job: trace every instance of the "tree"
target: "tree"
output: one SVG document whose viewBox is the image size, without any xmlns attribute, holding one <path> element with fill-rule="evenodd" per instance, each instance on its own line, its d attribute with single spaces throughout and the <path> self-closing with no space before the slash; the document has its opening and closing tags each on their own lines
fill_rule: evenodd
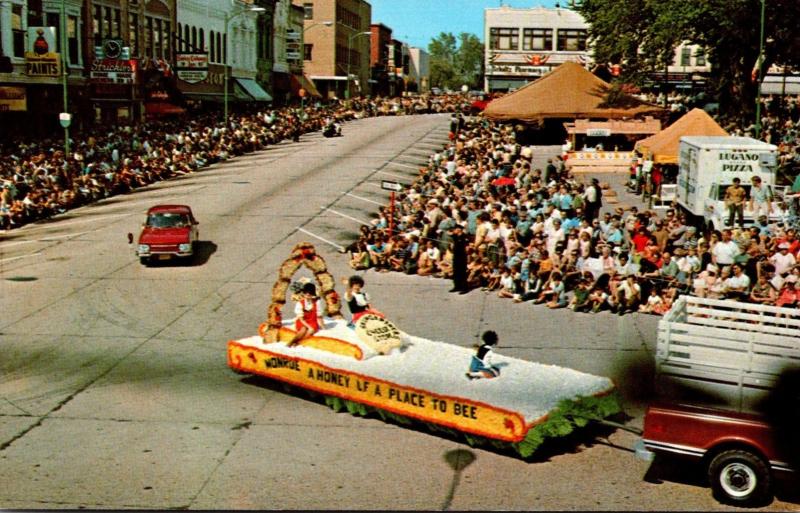
<svg viewBox="0 0 800 513">
<path fill-rule="evenodd" d="M 473 87 L 481 87 L 483 79 L 483 43 L 473 34 L 461 32 L 457 38 L 451 33 L 442 32 L 429 43 L 431 86 L 458 90 L 464 84 Z"/>
<path fill-rule="evenodd" d="M 724 119 L 746 124 L 752 123 L 758 85 L 755 76 L 763 77 L 771 64 L 792 65 L 800 64 L 800 26 L 796 21 L 800 16 L 800 4 L 797 0 L 708 0 L 688 2 L 683 0 L 578 0 L 574 6 L 590 25 L 589 38 L 594 47 L 595 61 L 621 63 L 623 71 L 622 80 L 641 84 L 647 76 L 664 70 L 673 60 L 675 48 L 684 40 L 705 48 L 711 67 L 709 82 L 720 104 L 720 113 Z M 760 21 L 762 1 L 765 5 L 764 57 L 759 64 Z"/>
</svg>

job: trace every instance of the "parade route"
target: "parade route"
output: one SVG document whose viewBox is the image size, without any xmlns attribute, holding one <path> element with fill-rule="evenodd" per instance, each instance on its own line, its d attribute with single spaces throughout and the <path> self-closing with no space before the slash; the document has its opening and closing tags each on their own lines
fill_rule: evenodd
<svg viewBox="0 0 800 513">
<path fill-rule="evenodd" d="M 650 463 L 634 458 L 634 433 L 598 427 L 558 444 L 527 462 L 508 454 L 469 447 L 466 443 L 426 431 L 339 412 L 270 381 L 235 374 L 226 366 L 227 341 L 256 335 L 267 309 L 280 266 L 298 242 L 313 243 L 337 282 L 354 273 L 340 250 L 356 238 L 360 225 L 370 222 L 390 197 L 381 180 L 410 183 L 429 154 L 448 141 L 449 115 L 373 117 L 344 123 L 344 137 L 325 139 L 317 132 L 175 179 L 112 198 L 0 235 L 0 509 L 94 509 L 647 510 L 734 510 L 716 502 L 697 476 L 666 470 L 658 480 L 647 477 Z M 526 303 L 516 304 L 476 289 L 465 295 L 447 294 L 453 283 L 443 279 L 368 271 L 362 273 L 375 306 L 409 333 L 470 348 L 488 328 L 500 334 L 499 354 L 611 378 L 622 393 L 628 424 L 638 428 L 650 400 L 657 317 L 648 315 L 579 314 Z M 189 203 L 200 223 L 198 254 L 191 264 L 160 263 L 142 267 L 126 234 L 137 234 L 148 206 L 160 203 Z M 793 511 L 798 504 L 780 497 L 762 511 Z"/>
</svg>

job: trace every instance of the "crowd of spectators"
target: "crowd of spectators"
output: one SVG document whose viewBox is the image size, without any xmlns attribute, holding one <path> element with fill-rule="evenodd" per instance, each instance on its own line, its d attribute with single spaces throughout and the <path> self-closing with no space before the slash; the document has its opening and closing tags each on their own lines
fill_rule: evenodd
<svg viewBox="0 0 800 513">
<path fill-rule="evenodd" d="M 452 118 L 450 145 L 432 156 L 411 185 L 397 199 L 393 218 L 386 207 L 369 226 L 363 226 L 359 238 L 346 249 L 353 269 L 370 269 L 455 279 L 466 275 L 466 289 L 455 286 L 453 291 L 483 290 L 518 303 L 526 302 L 587 312 L 607 310 L 620 314 L 637 311 L 663 315 L 680 293 L 712 298 L 727 298 L 781 306 L 798 306 L 800 297 L 794 286 L 800 278 L 798 226 L 758 220 L 751 226 L 700 234 L 676 207 L 668 209 L 662 217 L 653 210 L 639 211 L 636 206 L 601 209 L 603 192 L 608 186 L 595 179 L 585 182 L 571 177 L 557 156 L 541 169 L 533 164 L 533 148 L 517 144 L 512 126 L 495 125 L 484 119 Z M 466 233 L 466 263 L 453 256 L 460 251 L 453 240 Z"/>
<path fill-rule="evenodd" d="M 366 99 L 309 104 L 302 109 L 294 107 L 256 110 L 231 114 L 227 129 L 218 112 L 124 126 L 102 127 L 79 135 L 71 140 L 70 155 L 65 158 L 62 141 L 57 139 L 0 140 L 0 229 L 12 229 L 114 195 L 128 192 L 155 182 L 194 172 L 211 164 L 250 152 L 256 151 L 290 138 L 296 139 L 303 133 L 319 130 L 330 120 L 340 121 L 371 116 L 412 114 L 434 112 L 452 112 L 465 108 L 464 98 L 460 95 L 415 95 L 410 97 Z"/>
</svg>

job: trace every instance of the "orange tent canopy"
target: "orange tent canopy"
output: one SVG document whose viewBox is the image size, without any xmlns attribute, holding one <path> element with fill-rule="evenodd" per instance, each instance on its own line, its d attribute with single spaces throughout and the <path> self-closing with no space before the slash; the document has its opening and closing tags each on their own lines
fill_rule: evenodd
<svg viewBox="0 0 800 513">
<path fill-rule="evenodd" d="M 725 136 L 730 135 L 723 129 L 703 110 L 699 108 L 694 108 L 668 127 L 658 133 L 636 142 L 635 150 L 639 152 L 647 159 L 660 164 L 678 164 L 679 143 L 682 136 Z"/>
<path fill-rule="evenodd" d="M 645 114 L 657 114 L 663 112 L 662 108 L 639 100 L 631 95 L 624 95 L 621 103 L 612 107 L 604 104 L 610 85 L 587 70 L 582 65 L 572 62 L 566 62 L 535 81 L 506 96 L 496 99 L 489 104 L 483 114 L 489 119 L 498 120 L 540 121 L 547 118 L 591 118 L 610 119 L 629 118 Z"/>
</svg>

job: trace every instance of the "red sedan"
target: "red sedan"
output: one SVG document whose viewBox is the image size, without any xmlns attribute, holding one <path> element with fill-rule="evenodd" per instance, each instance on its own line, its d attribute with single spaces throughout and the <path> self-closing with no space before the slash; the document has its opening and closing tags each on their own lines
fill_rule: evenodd
<svg viewBox="0 0 800 513">
<path fill-rule="evenodd" d="M 197 227 L 199 223 L 194 217 L 190 207 L 185 205 L 157 205 L 147 210 L 147 217 L 139 236 L 136 253 L 143 265 L 147 265 L 152 259 L 164 260 L 176 257 L 188 259 L 192 257 L 199 234 Z"/>
</svg>

